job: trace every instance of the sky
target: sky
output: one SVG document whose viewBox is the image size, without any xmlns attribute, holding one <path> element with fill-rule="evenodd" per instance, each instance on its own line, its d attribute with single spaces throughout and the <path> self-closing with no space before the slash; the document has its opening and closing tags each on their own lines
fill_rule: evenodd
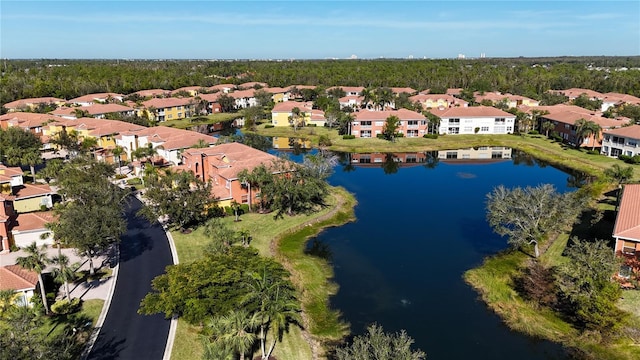
<svg viewBox="0 0 640 360">
<path fill-rule="evenodd" d="M 454 58 L 463 53 L 468 58 L 489 57 L 580 56 L 617 56 L 640 55 L 640 0 L 608 1 L 583 0 L 527 1 L 509 0 L 487 1 L 429 1 L 304 1 L 215 1 L 91 0 L 57 1 L 0 0 L 0 58 L 161 59 L 293 59 L 358 58 Z"/>
</svg>

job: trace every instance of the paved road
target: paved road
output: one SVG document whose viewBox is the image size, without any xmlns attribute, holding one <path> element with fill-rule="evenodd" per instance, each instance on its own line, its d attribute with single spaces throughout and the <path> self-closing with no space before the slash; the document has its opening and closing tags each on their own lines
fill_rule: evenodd
<svg viewBox="0 0 640 360">
<path fill-rule="evenodd" d="M 139 200 L 131 196 L 131 202 L 127 210 L 128 228 L 120 243 L 120 267 L 112 301 L 103 326 L 88 359 L 98 359 L 102 360 L 111 359 L 162 359 L 169 331 L 170 321 L 164 319 L 163 313 L 150 316 L 137 314 L 140 302 L 145 295 L 151 290 L 151 280 L 158 275 L 163 273 L 166 266 L 172 263 L 171 253 L 168 240 L 162 228 L 158 225 L 151 226 L 147 220 L 135 217 L 135 213 L 142 205 Z"/>
</svg>

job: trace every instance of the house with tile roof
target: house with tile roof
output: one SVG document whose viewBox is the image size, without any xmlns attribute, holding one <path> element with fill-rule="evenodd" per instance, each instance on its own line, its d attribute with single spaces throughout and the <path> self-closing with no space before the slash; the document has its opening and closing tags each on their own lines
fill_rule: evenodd
<svg viewBox="0 0 640 360">
<path fill-rule="evenodd" d="M 269 88 L 264 88 L 263 90 L 271 94 L 272 94 L 272 102 L 277 103 L 290 100 L 290 94 L 288 90 L 288 89 L 280 87 L 267 87 Z"/>
<path fill-rule="evenodd" d="M 33 110 L 41 104 L 49 105 L 53 105 L 57 107 L 64 105 L 66 102 L 66 100 L 58 98 L 52 97 L 42 97 L 38 98 L 33 98 L 21 99 L 17 100 L 4 104 L 4 107 L 10 112 L 28 111 Z"/>
<path fill-rule="evenodd" d="M 621 155 L 632 156 L 640 155 L 640 125 L 633 125 L 617 128 L 608 131 L 603 134 L 601 153 L 604 155 L 616 158 Z"/>
<path fill-rule="evenodd" d="M 626 184 L 622 190 L 619 207 L 613 231 L 613 237 L 615 241 L 615 254 L 623 258 L 624 262 L 620 275 L 624 277 L 628 277 L 632 275 L 637 279 L 640 274 L 640 184 Z"/>
<path fill-rule="evenodd" d="M 207 91 L 201 86 L 185 86 L 187 87 L 182 87 L 171 91 L 171 96 L 178 94 L 183 92 L 189 94 L 190 97 L 193 97 L 198 96 L 203 90 Z"/>
<path fill-rule="evenodd" d="M 143 98 L 147 98 L 162 97 L 169 97 L 171 93 L 171 91 L 162 89 L 149 89 L 145 90 L 141 90 L 134 92 L 128 95 L 137 95 Z"/>
<path fill-rule="evenodd" d="M 406 93 L 410 95 L 416 94 L 417 90 L 407 87 L 392 87 L 390 88 L 395 95 L 398 95 L 402 93 Z"/>
<path fill-rule="evenodd" d="M 16 295 L 13 299 L 14 303 L 19 306 L 29 306 L 38 282 L 38 275 L 37 273 L 23 268 L 17 265 L 8 265 L 0 267 L 0 290 L 5 290 L 14 291 Z"/>
<path fill-rule="evenodd" d="M 18 215 L 16 211 L 14 210 L 13 205 L 14 196 L 9 194 L 0 193 L 0 254 L 4 254 L 9 253 L 12 242 L 12 235 L 11 230 Z"/>
<path fill-rule="evenodd" d="M 339 88 L 343 90 L 346 94 L 345 96 L 357 96 L 361 95 L 365 87 L 359 86 L 334 86 L 326 89 L 327 93 L 328 92 L 333 89 Z"/>
<path fill-rule="evenodd" d="M 51 211 L 45 211 L 43 212 L 34 212 L 19 214 L 18 215 L 10 231 L 15 245 L 20 248 L 26 247 L 35 242 L 37 246 L 48 245 L 54 245 L 53 233 L 46 227 L 46 224 L 55 222 L 57 218 Z"/>
<path fill-rule="evenodd" d="M 244 90 L 238 90 L 228 93 L 227 95 L 233 98 L 235 101 L 234 107 L 237 109 L 242 109 L 258 105 L 257 104 L 257 100 L 254 95 L 256 89 L 251 88 Z"/>
<path fill-rule="evenodd" d="M 101 93 L 87 94 L 67 101 L 67 103 L 79 106 L 90 106 L 97 103 L 105 103 L 122 102 L 124 95 L 122 94 L 109 92 L 105 93 Z"/>
<path fill-rule="evenodd" d="M 324 113 L 319 110 L 313 110 L 311 102 L 303 103 L 305 102 L 288 101 L 275 104 L 272 110 L 272 125 L 281 127 L 292 125 L 292 116 L 296 107 L 300 113 L 299 117 L 300 125 L 305 125 L 315 124 L 318 126 L 324 126 Z"/>
<path fill-rule="evenodd" d="M 265 88 L 270 86 L 266 83 L 262 82 L 247 82 L 245 83 L 244 83 L 237 85 L 237 88 L 241 90 L 246 89 L 248 89 Z"/>
<path fill-rule="evenodd" d="M 546 121 L 552 122 L 555 126 L 552 131 L 557 133 L 563 140 L 563 141 L 572 145 L 576 145 L 580 140 L 577 131 L 576 122 L 581 119 L 594 122 L 599 125 L 602 130 L 599 134 L 591 134 L 583 139 L 580 144 L 581 147 L 601 147 L 603 134 L 613 129 L 626 125 L 628 121 L 605 118 L 600 114 L 577 106 L 571 105 L 558 104 L 551 106 L 543 106 L 531 108 L 547 112 L 547 114 L 539 115 L 538 120 L 540 124 Z"/>
<path fill-rule="evenodd" d="M 31 184 L 23 182 L 23 171 L 18 167 L 10 167 L 0 164 L 0 194 L 10 197 L 13 202 L 13 209 L 18 213 L 22 213 L 35 211 L 39 211 L 43 206 L 49 209 L 53 207 L 53 203 L 52 196 L 54 192 L 48 185 L 42 184 Z"/>
<path fill-rule="evenodd" d="M 611 92 L 603 94 L 601 111 L 605 111 L 614 106 L 618 106 L 631 105 L 640 106 L 640 98 L 627 94 L 616 93 L 614 92 Z"/>
<path fill-rule="evenodd" d="M 568 97 L 570 101 L 577 98 L 582 95 L 586 95 L 590 100 L 600 100 L 603 98 L 603 94 L 599 92 L 593 90 L 580 88 L 569 88 L 571 89 L 559 90 L 549 90 L 549 92 L 557 94 L 561 94 Z"/>
<path fill-rule="evenodd" d="M 520 95 L 516 95 L 508 93 L 492 92 L 475 92 L 474 95 L 476 103 L 489 102 L 494 106 L 501 102 L 506 104 L 510 108 L 516 108 L 521 105 L 534 107 L 539 105 L 539 101 L 525 97 Z"/>
<path fill-rule="evenodd" d="M 146 117 L 153 121 L 162 122 L 168 120 L 175 120 L 189 117 L 194 113 L 195 98 L 174 98 L 153 98 L 142 103 L 143 109 L 139 112 L 139 116 Z"/>
<path fill-rule="evenodd" d="M 228 93 L 236 89 L 236 85 L 234 84 L 218 84 L 207 88 L 207 91 L 214 92 Z"/>
<path fill-rule="evenodd" d="M 419 103 L 422 107 L 424 109 L 441 108 L 439 107 L 447 108 L 456 106 L 461 107 L 468 107 L 468 102 L 450 95 L 444 94 L 419 94 L 410 97 L 409 100 L 413 103 Z"/>
<path fill-rule="evenodd" d="M 508 134 L 513 133 L 515 126 L 515 116 L 509 113 L 493 107 L 483 106 L 475 106 L 471 107 L 463 107 L 435 108 L 428 111 L 440 118 L 439 134 Z"/>
<path fill-rule="evenodd" d="M 400 109 L 398 110 L 390 110 L 378 111 L 362 110 L 354 113 L 354 119 L 351 123 L 350 127 L 352 135 L 359 138 L 368 138 L 375 137 L 383 132 L 387 118 L 391 116 L 396 116 L 400 120 L 398 124 L 397 132 L 402 134 L 406 137 L 421 137 L 426 133 L 427 127 L 427 121 L 424 115 L 407 109 Z"/>
<path fill-rule="evenodd" d="M 59 119 L 59 117 L 49 114 L 45 114 L 22 112 L 16 112 L 3 115 L 0 116 L 0 126 L 2 129 L 6 129 L 10 127 L 18 127 L 30 132 L 40 139 L 43 134 L 43 128 L 49 123 Z"/>
<path fill-rule="evenodd" d="M 261 165 L 269 166 L 277 160 L 276 156 L 267 153 L 239 143 L 227 143 L 208 148 L 198 148 L 186 149 L 182 154 L 182 168 L 193 173 L 197 177 L 205 181 L 210 181 L 212 185 L 212 193 L 219 201 L 220 206 L 229 206 L 232 200 L 242 204 L 254 204 L 259 201 L 260 189 L 253 189 L 238 178 L 239 173 L 244 170 L 251 171 Z"/>
<path fill-rule="evenodd" d="M 115 143 L 123 148 L 127 158 L 131 160 L 131 153 L 141 147 L 145 147 L 150 146 L 156 149 L 157 155 L 167 163 L 175 165 L 180 165 L 182 160 L 180 154 L 184 150 L 197 145 L 200 141 L 204 141 L 208 146 L 212 146 L 217 142 L 216 138 L 211 136 L 192 131 L 162 126 L 158 126 L 132 131 L 124 131 L 118 134 L 115 138 Z"/>
<path fill-rule="evenodd" d="M 70 107 L 61 107 L 49 113 L 52 115 L 69 119 L 75 119 L 78 117 L 77 113 L 83 113 L 95 118 L 101 119 L 105 119 L 108 114 L 116 114 L 120 116 L 133 116 L 137 112 L 131 107 L 118 104 L 108 103 L 104 104 L 101 103 L 88 106 Z"/>
<path fill-rule="evenodd" d="M 218 102 L 218 98 L 223 94 L 225 93 L 221 92 L 215 92 L 217 93 L 201 94 L 198 96 L 201 100 L 202 101 L 206 102 L 206 108 L 207 114 L 210 114 L 217 113 L 221 112 L 221 106 Z"/>
</svg>

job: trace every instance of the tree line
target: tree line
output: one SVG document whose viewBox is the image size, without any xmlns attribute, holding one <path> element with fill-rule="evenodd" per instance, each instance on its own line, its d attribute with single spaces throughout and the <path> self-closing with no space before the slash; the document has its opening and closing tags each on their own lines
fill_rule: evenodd
<svg viewBox="0 0 640 360">
<path fill-rule="evenodd" d="M 448 88 L 462 88 L 474 91 L 495 91 L 508 92 L 538 99 L 549 89 L 586 88 L 602 92 L 617 92 L 640 96 L 639 72 L 640 57 L 625 57 L 530 58 L 466 60 L 397 60 L 389 59 L 367 60 L 309 60 L 276 62 L 270 61 L 140 60 L 131 61 L 101 60 L 4 60 L 0 82 L 0 105 L 17 99 L 48 96 L 69 99 L 89 93 L 112 92 L 127 94 L 140 90 L 158 88 L 173 90 L 186 86 L 211 86 L 221 83 L 267 82 L 270 86 L 311 85 L 383 87 L 411 87 L 417 90 L 431 89 L 434 93 L 442 93 Z M 625 67 L 626 71 L 615 71 Z"/>
</svg>

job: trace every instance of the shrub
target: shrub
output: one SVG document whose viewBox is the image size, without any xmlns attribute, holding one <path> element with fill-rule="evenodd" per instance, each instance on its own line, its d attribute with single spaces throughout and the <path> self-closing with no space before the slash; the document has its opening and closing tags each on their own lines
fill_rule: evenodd
<svg viewBox="0 0 640 360">
<path fill-rule="evenodd" d="M 555 133 L 554 133 L 550 135 L 550 138 L 554 141 L 558 142 L 562 142 L 562 138 L 559 134 Z"/>
<path fill-rule="evenodd" d="M 332 144 L 331 140 L 330 139 L 327 135 L 320 135 L 318 142 L 320 146 L 331 146 Z"/>
<path fill-rule="evenodd" d="M 425 134 L 424 133 L 423 138 L 432 139 L 436 139 L 438 138 L 438 134 Z"/>
<path fill-rule="evenodd" d="M 475 127 L 474 129 L 474 133 L 476 133 L 476 134 L 480 131 L 480 127 Z"/>
<path fill-rule="evenodd" d="M 588 149 L 587 154 L 592 155 L 599 155 L 600 153 L 599 151 L 595 150 L 589 150 Z"/>
<path fill-rule="evenodd" d="M 375 136 L 379 139 L 384 139 L 385 138 L 383 134 L 378 134 Z"/>
<path fill-rule="evenodd" d="M 347 140 L 348 139 L 355 139 L 355 135 L 343 135 L 343 139 Z"/>
<path fill-rule="evenodd" d="M 400 138 L 404 137 L 404 134 L 402 133 L 396 133 L 395 136 L 396 138 Z"/>
<path fill-rule="evenodd" d="M 265 128 L 272 128 L 275 126 L 271 124 L 267 124 L 266 123 Z"/>
<path fill-rule="evenodd" d="M 80 309 L 81 305 L 81 301 L 79 298 L 75 298 L 70 301 L 66 299 L 60 300 L 55 302 L 51 307 L 51 311 L 56 314 L 62 315 L 69 314 L 76 312 Z"/>
<path fill-rule="evenodd" d="M 118 180 L 126 178 L 127 176 L 123 174 L 116 174 L 115 177 L 115 179 L 119 179 Z"/>
<path fill-rule="evenodd" d="M 249 205 L 247 204 L 241 204 L 240 207 L 239 212 L 240 214 L 244 214 L 249 212 Z"/>
<path fill-rule="evenodd" d="M 142 183 L 142 180 L 139 178 L 132 178 L 128 180 L 127 179 L 127 184 L 130 185 L 138 185 Z"/>
<path fill-rule="evenodd" d="M 630 156 L 621 154 L 621 155 L 618 156 L 618 158 L 626 163 L 633 164 L 640 164 L 640 155 Z"/>
<path fill-rule="evenodd" d="M 530 135 L 537 135 L 540 133 L 536 130 L 532 130 L 527 133 Z"/>
<path fill-rule="evenodd" d="M 304 126 L 311 127 L 317 127 L 317 124 L 308 124 Z"/>
</svg>

